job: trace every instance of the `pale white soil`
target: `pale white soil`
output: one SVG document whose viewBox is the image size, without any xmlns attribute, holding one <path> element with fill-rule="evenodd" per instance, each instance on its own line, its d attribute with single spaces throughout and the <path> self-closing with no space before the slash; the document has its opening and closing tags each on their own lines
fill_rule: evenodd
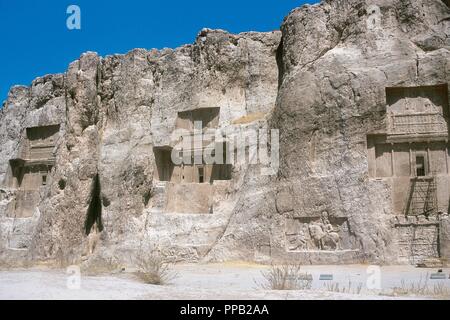
<svg viewBox="0 0 450 320">
<path fill-rule="evenodd" d="M 335 266 L 303 266 L 303 271 L 313 275 L 313 288 L 309 290 L 277 291 L 261 289 L 257 284 L 265 281 L 260 272 L 269 268 L 265 266 L 239 263 L 229 263 L 225 264 L 200 264 L 178 265 L 174 267 L 179 276 L 169 284 L 162 286 L 144 284 L 129 271 L 109 275 L 89 276 L 81 274 L 80 289 L 69 289 L 67 284 L 75 284 L 65 270 L 42 268 L 8 270 L 0 271 L 0 299 L 424 299 L 437 298 L 441 299 L 450 298 L 446 296 L 435 297 L 431 296 L 426 297 L 413 295 L 403 296 L 392 296 L 392 287 L 401 286 L 402 280 L 409 284 L 419 282 L 422 276 L 422 284 L 426 276 L 437 271 L 437 269 L 422 269 L 409 266 L 390 266 L 381 268 L 381 290 L 367 288 L 367 266 L 359 265 Z M 341 289 L 351 287 L 350 292 L 342 293 L 333 292 L 326 290 L 326 281 L 319 281 L 319 274 L 334 274 L 333 283 L 338 283 Z M 449 269 L 442 269 L 447 276 L 445 280 L 428 280 L 428 286 L 432 288 L 439 282 L 450 288 Z M 357 294 L 357 286 L 362 283 L 361 293 Z"/>
</svg>

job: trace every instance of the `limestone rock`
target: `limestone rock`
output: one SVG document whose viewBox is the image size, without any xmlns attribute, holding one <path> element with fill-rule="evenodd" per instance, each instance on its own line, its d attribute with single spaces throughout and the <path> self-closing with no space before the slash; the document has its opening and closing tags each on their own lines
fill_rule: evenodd
<svg viewBox="0 0 450 320">
<path fill-rule="evenodd" d="M 193 44 L 173 49 L 154 50 L 136 49 L 125 54 L 100 57 L 94 52 L 85 53 L 62 74 L 45 76 L 37 79 L 29 87 L 17 86 L 12 88 L 0 114 L 0 256 L 3 261 L 51 261 L 62 264 L 84 263 L 90 267 L 97 261 L 112 261 L 121 266 L 133 263 L 131 257 L 150 247 L 157 248 L 174 261 L 214 261 L 239 259 L 265 262 L 290 260 L 304 263 L 417 262 L 410 259 L 435 258 L 437 246 L 448 247 L 446 243 L 437 243 L 433 237 L 439 233 L 446 235 L 448 224 L 442 214 L 448 211 L 450 177 L 446 163 L 448 130 L 441 129 L 448 123 L 449 50 L 450 10 L 441 0 L 382 1 L 362 0 L 325 1 L 295 9 L 283 21 L 280 32 L 248 32 L 234 35 L 222 30 L 202 29 Z M 207 128 L 229 133 L 228 139 L 234 139 L 245 130 L 279 129 L 280 167 L 276 175 L 261 175 L 262 163 L 236 163 L 232 166 L 175 166 L 170 161 L 173 134 L 180 129 L 192 129 L 196 119 L 204 121 Z M 422 169 L 431 175 L 430 165 L 439 172 L 429 180 L 436 184 L 436 201 L 429 214 L 422 205 L 421 218 L 405 221 L 400 218 L 407 193 L 422 158 Z M 434 110 L 421 120 L 433 129 L 425 135 L 420 126 L 407 133 L 392 125 L 400 116 L 419 117 L 406 101 Z M 411 224 L 423 231 L 419 238 L 411 238 Z M 426 247 L 416 252 L 404 252 L 407 245 Z M 258 143 L 251 138 L 245 145 L 248 151 Z M 428 120 L 427 116 L 437 118 L 437 124 Z M 407 115 L 396 113 L 406 108 Z"/>
</svg>

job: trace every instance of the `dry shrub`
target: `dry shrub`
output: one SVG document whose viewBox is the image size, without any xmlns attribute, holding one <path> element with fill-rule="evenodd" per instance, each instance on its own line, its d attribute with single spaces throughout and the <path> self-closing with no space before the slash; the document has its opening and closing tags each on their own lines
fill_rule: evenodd
<svg viewBox="0 0 450 320">
<path fill-rule="evenodd" d="M 362 283 L 358 283 L 354 288 L 352 283 L 350 279 L 348 285 L 348 286 L 342 285 L 344 286 L 340 286 L 340 284 L 336 282 L 327 282 L 327 283 L 323 285 L 326 286 L 326 290 L 328 291 L 340 293 L 359 294 L 361 293 L 362 288 L 363 284 Z"/>
<path fill-rule="evenodd" d="M 444 282 L 439 282 L 435 284 L 434 284 L 432 288 L 430 290 L 428 294 L 429 295 L 434 297 L 438 297 L 448 299 L 450 299 L 450 288 L 443 283 Z"/>
<path fill-rule="evenodd" d="M 286 264 L 282 265 L 272 265 L 268 271 L 263 271 L 261 272 L 264 279 L 264 283 L 257 285 L 263 289 L 272 290 L 310 290 L 312 286 L 312 276 L 307 273 L 301 273 L 301 265 L 297 264 Z"/>
<path fill-rule="evenodd" d="M 419 281 L 407 283 L 403 278 L 399 287 L 392 288 L 392 294 L 396 296 L 403 296 L 414 295 L 425 296 L 450 299 L 450 287 L 446 286 L 444 282 L 438 282 L 430 286 L 429 283 L 429 275 L 427 272 L 425 278 L 421 275 Z"/>
<path fill-rule="evenodd" d="M 155 250 L 148 253 L 140 253 L 136 259 L 136 264 L 138 269 L 136 275 L 144 282 L 148 284 L 159 285 L 163 285 L 167 284 L 173 280 L 178 276 L 172 269 L 172 265 L 160 252 Z"/>
</svg>

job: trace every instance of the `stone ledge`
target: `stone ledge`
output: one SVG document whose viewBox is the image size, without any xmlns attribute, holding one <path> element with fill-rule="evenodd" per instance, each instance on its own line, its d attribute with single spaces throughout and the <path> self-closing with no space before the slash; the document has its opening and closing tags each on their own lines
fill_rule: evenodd
<svg viewBox="0 0 450 320">
<path fill-rule="evenodd" d="M 428 218 L 424 216 L 398 216 L 394 218 L 390 221 L 396 226 L 411 225 L 438 225 L 439 221 L 438 216 L 429 216 Z"/>
</svg>

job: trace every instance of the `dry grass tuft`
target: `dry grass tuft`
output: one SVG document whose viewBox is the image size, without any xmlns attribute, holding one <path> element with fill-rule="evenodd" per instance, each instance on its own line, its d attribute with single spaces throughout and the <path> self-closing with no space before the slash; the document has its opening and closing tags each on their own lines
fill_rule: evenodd
<svg viewBox="0 0 450 320">
<path fill-rule="evenodd" d="M 137 257 L 136 262 L 138 269 L 136 274 L 144 283 L 156 285 L 163 285 L 167 284 L 173 280 L 178 276 L 172 269 L 172 264 L 166 260 L 166 259 L 162 254 L 157 251 L 152 251 L 149 253 L 142 253 Z"/>
<path fill-rule="evenodd" d="M 439 298 L 450 299 L 450 287 L 446 286 L 444 282 L 438 282 L 430 286 L 429 281 L 429 274 L 427 273 L 425 277 L 421 276 L 419 281 L 408 283 L 403 279 L 401 281 L 401 286 L 392 288 L 392 295 L 397 296 L 407 296 L 412 295 L 425 296 Z"/>
<path fill-rule="evenodd" d="M 326 290 L 329 291 L 338 293 L 359 294 L 361 293 L 362 288 L 363 284 L 362 283 L 358 283 L 355 287 L 353 287 L 353 283 L 349 279 L 348 286 L 342 285 L 344 286 L 340 286 L 340 284 L 336 282 L 327 282 L 327 283 L 323 285 L 326 286 Z"/>
<path fill-rule="evenodd" d="M 263 271 L 261 272 L 265 281 L 261 284 L 257 283 L 260 288 L 268 290 L 310 290 L 312 286 L 312 276 L 307 273 L 301 273 L 301 265 L 297 264 L 286 264 L 281 266 L 274 265 L 267 271 Z"/>
</svg>

